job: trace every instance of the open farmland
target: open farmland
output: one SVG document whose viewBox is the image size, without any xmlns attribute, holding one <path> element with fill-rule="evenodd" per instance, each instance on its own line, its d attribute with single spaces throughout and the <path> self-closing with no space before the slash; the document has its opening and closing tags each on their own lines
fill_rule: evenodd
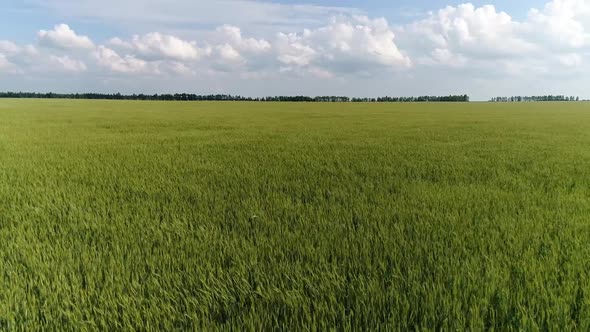
<svg viewBox="0 0 590 332">
<path fill-rule="evenodd" d="M 176 330 L 330 330 L 366 329 L 415 330 L 590 330 L 590 103 L 457 104 L 186 103 L 49 100 L 0 100 L 0 329 Z"/>
</svg>

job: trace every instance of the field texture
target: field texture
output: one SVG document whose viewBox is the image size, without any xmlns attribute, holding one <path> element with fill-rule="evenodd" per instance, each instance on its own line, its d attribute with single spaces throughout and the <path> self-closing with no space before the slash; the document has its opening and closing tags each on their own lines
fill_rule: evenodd
<svg viewBox="0 0 590 332">
<path fill-rule="evenodd" d="M 319 330 L 575 330 L 590 331 L 590 103 L 507 104 L 345 104 L 183 103 L 41 100 L 0 100 L 0 330 Z"/>
</svg>

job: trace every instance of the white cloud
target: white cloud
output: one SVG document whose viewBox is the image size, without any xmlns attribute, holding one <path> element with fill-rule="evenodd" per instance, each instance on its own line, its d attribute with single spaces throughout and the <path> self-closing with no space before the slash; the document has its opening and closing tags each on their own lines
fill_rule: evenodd
<svg viewBox="0 0 590 332">
<path fill-rule="evenodd" d="M 161 69 L 160 73 L 194 73 L 197 66 L 204 70 L 219 70 L 224 72 L 241 71 L 248 71 L 250 65 L 255 67 L 267 56 L 272 47 L 270 43 L 263 39 L 245 38 L 239 28 L 228 25 L 224 25 L 209 33 L 207 38 L 202 42 L 203 47 L 199 47 L 196 41 L 188 41 L 175 36 L 158 33 L 149 33 L 143 36 L 134 36 L 129 42 L 116 37 L 109 40 L 108 44 L 114 47 L 110 50 L 117 53 L 116 49 L 133 55 L 137 59 L 141 59 Z"/>
<path fill-rule="evenodd" d="M 563 65 L 567 67 L 577 67 L 583 64 L 583 58 L 580 54 L 570 53 L 572 54 L 568 54 L 560 55 L 558 57 L 558 61 Z"/>
<path fill-rule="evenodd" d="M 243 58 L 238 51 L 234 49 L 231 45 L 227 44 L 224 44 L 217 47 L 217 50 L 220 56 L 225 60 L 232 62 L 237 62 L 235 61 L 242 62 Z"/>
<path fill-rule="evenodd" d="M 448 55 L 442 59 L 444 63 L 449 57 L 454 57 L 458 55 L 496 60 L 500 58 L 509 58 L 536 51 L 536 46 L 518 36 L 521 29 L 521 23 L 515 22 L 506 12 L 498 12 L 494 6 L 488 5 L 477 8 L 469 3 L 455 7 L 450 6 L 430 14 L 428 18 L 413 23 L 400 29 L 401 44 L 416 54 L 432 54 L 434 61 L 443 52 Z"/>
<path fill-rule="evenodd" d="M 155 32 L 140 36 L 134 36 L 129 42 L 117 37 L 108 40 L 108 44 L 115 49 L 130 53 L 148 62 L 177 61 L 175 67 L 169 64 L 165 67 L 172 68 L 171 72 L 178 72 L 179 64 L 183 65 L 182 72 L 194 72 L 195 64 L 207 65 L 216 70 L 226 71 L 248 71 L 250 66 L 260 68 L 263 61 L 268 65 L 267 57 L 272 48 L 272 44 L 264 39 L 247 38 L 243 36 L 240 28 L 228 25 L 224 25 L 207 34 L 201 43 L 203 47 L 199 47 L 196 41 L 184 40 L 178 37 Z"/>
<path fill-rule="evenodd" d="M 13 42 L 4 40 L 0 40 L 0 51 L 6 54 L 16 54 L 20 52 L 21 48 Z"/>
<path fill-rule="evenodd" d="M 318 78 L 329 79 L 334 77 L 334 74 L 324 69 L 316 67 L 312 67 L 308 69 L 309 74 L 310 74 L 313 76 Z"/>
<path fill-rule="evenodd" d="M 406 24 L 394 26 L 384 18 L 368 18 L 355 9 L 304 5 L 291 5 L 257 1 L 229 0 L 203 1 L 175 0 L 173 6 L 166 0 L 95 1 L 91 0 L 30 0 L 66 16 L 75 18 L 96 19 L 113 29 L 121 28 L 138 34 L 132 37 L 108 39 L 97 47 L 89 37 L 79 35 L 66 24 L 57 25 L 53 30 L 38 32 L 39 48 L 6 40 L 0 42 L 0 67 L 3 72 L 16 70 L 33 75 L 54 74 L 56 68 L 76 72 L 86 72 L 90 80 L 97 75 L 121 81 L 134 80 L 133 76 L 158 75 L 162 78 L 193 80 L 216 80 L 216 90 L 239 86 L 234 91 L 240 93 L 240 88 L 255 89 L 248 83 L 238 83 L 242 80 L 259 80 L 264 88 L 278 88 L 301 81 L 294 91 L 308 91 L 313 86 L 328 90 L 346 89 L 350 95 L 360 91 L 373 91 L 365 82 L 375 82 L 374 91 L 388 90 L 395 83 L 401 91 L 410 85 L 419 94 L 456 88 L 460 90 L 447 92 L 468 92 L 474 83 L 508 78 L 516 85 L 531 76 L 542 82 L 544 77 L 559 75 L 567 78 L 586 76 L 590 68 L 586 60 L 590 54 L 590 0 L 550 0 L 520 20 L 490 5 L 478 6 L 469 3 L 447 7 L 415 17 L 422 17 Z M 546 79 L 547 85 L 561 86 L 560 81 Z M 126 14 L 132 10 L 137 14 L 130 18 Z M 289 93 L 287 88 L 280 93 Z"/>
<path fill-rule="evenodd" d="M 37 49 L 33 45 L 20 46 L 11 41 L 4 40 L 0 40 L 0 52 L 8 56 L 17 56 L 19 55 L 24 56 L 28 56 L 37 55 L 38 53 Z"/>
<path fill-rule="evenodd" d="M 207 52 L 201 50 L 197 47 L 196 42 L 189 42 L 174 36 L 162 34 L 154 31 L 143 36 L 134 36 L 130 44 L 140 54 L 149 58 L 160 59 L 164 58 L 178 60 L 197 60 L 202 54 Z M 110 41 L 124 46 L 126 44 L 115 39 Z"/>
<path fill-rule="evenodd" d="M 11 41 L 3 40 L 0 43 L 0 71 L 14 73 L 24 73 L 28 68 L 33 66 L 37 62 L 39 53 L 35 47 L 30 45 L 21 46 Z"/>
<path fill-rule="evenodd" d="M 278 59 L 281 63 L 286 65 L 305 66 L 309 65 L 317 55 L 317 52 L 309 45 L 307 45 L 303 37 L 293 33 L 287 34 L 283 33 L 279 33 L 277 42 L 278 52 L 279 52 Z M 306 30 L 303 35 L 309 34 Z"/>
<path fill-rule="evenodd" d="M 93 57 L 98 65 L 108 69 L 114 73 L 129 75 L 158 75 L 172 77 L 182 76 L 187 77 L 196 75 L 197 73 L 193 67 L 191 62 L 185 62 L 177 60 L 163 59 L 158 59 L 148 60 L 142 59 L 133 54 L 120 55 L 118 52 L 101 44 L 94 53 Z"/>
<path fill-rule="evenodd" d="M 52 55 L 50 58 L 51 62 L 62 67 L 64 69 L 68 71 L 77 72 L 82 72 L 87 70 L 87 67 L 84 62 L 70 58 L 69 56 L 62 56 L 60 57 Z"/>
<path fill-rule="evenodd" d="M 400 69 L 412 67 L 412 60 L 398 48 L 395 42 L 395 33 L 384 18 L 373 20 L 363 16 L 334 18 L 330 24 L 313 30 L 306 29 L 300 34 L 289 33 L 291 34 L 280 33 L 277 38 L 278 61 L 288 68 L 294 66 L 305 67 L 309 66 L 314 68 L 313 72 L 327 72 L 343 74 L 356 73 L 367 73 L 379 69 Z"/>
<path fill-rule="evenodd" d="M 183 66 L 181 72 L 214 71 L 247 73 L 252 72 L 278 71 L 302 74 L 325 78 L 346 74 L 370 73 L 380 69 L 392 70 L 409 68 L 412 63 L 409 57 L 403 54 L 395 43 L 395 34 L 385 19 L 372 19 L 362 16 L 333 18 L 328 25 L 311 30 L 306 28 L 302 33 L 277 33 L 275 39 L 245 37 L 239 27 L 224 25 L 207 34 L 200 43 L 205 46 L 199 48 L 196 41 L 190 41 L 156 32 L 134 37 L 129 42 L 117 37 L 110 39 L 108 43 L 114 48 L 101 47 L 96 53 L 100 64 L 119 72 L 142 72 L 146 65 L 162 69 L 165 61 L 175 61 Z M 129 54 L 125 57 L 120 56 L 119 52 Z M 165 73 L 170 71 L 160 69 L 159 73 Z M 167 64 L 168 69 L 174 67 Z"/>
<path fill-rule="evenodd" d="M 113 45 L 111 46 L 127 49 L 132 49 L 133 47 L 132 43 L 124 41 L 118 37 L 113 37 L 115 38 L 111 38 L 108 42 L 108 44 Z"/>
<path fill-rule="evenodd" d="M 176 0 L 172 2 L 168 0 L 124 0 L 104 0 L 100 1 L 92 0 L 31 0 L 46 9 L 67 17 L 80 17 L 91 18 L 114 25 L 130 27 L 135 29 L 139 26 L 150 26 L 199 25 L 218 26 L 226 24 L 243 27 L 248 27 L 260 32 L 272 32 L 276 34 L 276 30 L 290 30 L 319 25 L 332 16 L 363 14 L 364 12 L 358 9 L 345 7 L 324 6 L 308 4 L 284 4 L 267 1 L 235 0 L 216 0 L 212 1 L 194 0 Z"/>
<path fill-rule="evenodd" d="M 145 61 L 137 58 L 131 55 L 127 55 L 123 57 L 113 50 L 101 45 L 97 49 L 94 53 L 94 56 L 98 63 L 100 65 L 118 73 L 144 73 L 150 71 L 150 65 Z"/>
<path fill-rule="evenodd" d="M 432 66 L 440 65 L 450 67 L 480 67 L 479 76 L 493 75 L 498 70 L 506 74 L 517 75 L 526 75 L 527 69 L 538 74 L 548 73 L 555 69 L 555 65 L 569 67 L 578 66 L 583 63 L 580 51 L 590 46 L 589 30 L 590 18 L 590 4 L 585 0 L 553 0 L 547 4 L 543 10 L 532 9 L 526 19 L 522 21 L 515 20 L 507 13 L 498 11 L 491 5 L 476 7 L 471 4 L 465 4 L 454 7 L 449 6 L 436 12 L 430 13 L 428 17 L 398 29 L 400 46 L 418 59 L 421 64 Z"/>
<path fill-rule="evenodd" d="M 426 57 L 423 64 L 436 65 L 443 65 L 453 67 L 462 67 L 466 65 L 469 60 L 464 56 L 460 54 L 453 54 L 449 49 L 443 48 L 437 48 L 430 53 L 430 57 Z"/>
<path fill-rule="evenodd" d="M 182 63 L 178 62 L 172 62 L 164 66 L 167 67 L 167 71 L 173 73 L 173 74 L 189 76 L 192 75 L 196 75 L 196 73 L 193 69 L 186 65 Z"/>
<path fill-rule="evenodd" d="M 86 36 L 80 36 L 66 24 L 60 24 L 55 26 L 53 30 L 48 31 L 44 30 L 40 30 L 38 33 L 39 43 L 45 46 L 67 50 L 70 49 L 93 49 L 95 44 Z"/>
<path fill-rule="evenodd" d="M 372 20 L 365 16 L 359 17 L 357 16 L 350 20 L 334 20 L 331 25 L 309 32 L 306 38 L 315 41 L 323 51 L 328 51 L 330 56 L 337 62 L 340 57 L 345 58 L 350 58 L 369 63 L 374 63 L 386 66 L 405 67 L 411 66 L 411 62 L 409 58 L 400 51 L 394 41 L 395 35 L 386 20 L 382 18 Z"/>
<path fill-rule="evenodd" d="M 4 54 L 0 53 L 0 72 L 14 72 L 17 70 L 17 66 L 9 61 Z"/>
<path fill-rule="evenodd" d="M 233 47 L 245 52 L 257 53 L 257 54 L 269 51 L 271 48 L 271 44 L 267 41 L 263 39 L 248 38 L 244 38 L 242 35 L 241 29 L 237 27 L 229 25 L 225 25 L 217 29 L 218 35 L 219 40 L 222 40 Z"/>
<path fill-rule="evenodd" d="M 530 38 L 541 36 L 545 40 L 539 40 L 540 42 L 544 41 L 556 48 L 562 47 L 573 48 L 581 48 L 590 46 L 590 3 L 585 0 L 554 0 L 546 4 L 544 10 L 533 9 L 530 11 L 527 24 L 530 31 Z"/>
<path fill-rule="evenodd" d="M 229 25 L 224 25 L 205 35 L 206 44 L 211 45 L 211 51 L 208 58 L 205 61 L 205 66 L 208 62 L 214 70 L 225 72 L 237 72 L 241 75 L 255 71 L 259 72 L 268 70 L 273 67 L 274 59 L 272 56 L 272 46 L 270 42 L 264 39 L 260 39 L 244 37 L 240 28 Z"/>
</svg>

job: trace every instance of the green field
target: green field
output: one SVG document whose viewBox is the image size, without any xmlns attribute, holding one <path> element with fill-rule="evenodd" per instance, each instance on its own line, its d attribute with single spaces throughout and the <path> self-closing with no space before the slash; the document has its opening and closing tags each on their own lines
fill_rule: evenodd
<svg viewBox="0 0 590 332">
<path fill-rule="evenodd" d="M 495 104 L 378 104 L 198 103 L 41 100 L 0 100 L 0 330 L 294 330 L 527 330 L 590 330 L 590 103 Z"/>
</svg>

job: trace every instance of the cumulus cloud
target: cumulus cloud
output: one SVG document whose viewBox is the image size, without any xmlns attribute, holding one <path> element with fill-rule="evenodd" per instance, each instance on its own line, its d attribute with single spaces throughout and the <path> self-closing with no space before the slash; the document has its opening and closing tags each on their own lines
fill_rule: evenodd
<svg viewBox="0 0 590 332">
<path fill-rule="evenodd" d="M 157 32 L 153 32 L 143 35 L 135 35 L 129 40 L 125 40 L 118 37 L 111 38 L 107 43 L 110 47 L 100 45 L 94 56 L 100 66 L 108 68 L 112 71 L 122 73 L 141 73 L 173 75 L 196 75 L 196 65 L 201 63 L 204 58 L 208 57 L 214 52 L 214 48 L 205 43 L 203 47 L 198 46 L 196 41 L 185 40 L 176 36 Z M 233 59 L 240 56 L 232 53 L 233 49 L 229 47 L 217 47 L 221 52 L 220 58 Z M 127 54 L 122 56 L 119 54 Z"/>
<path fill-rule="evenodd" d="M 208 52 L 200 50 L 197 46 L 195 42 L 186 41 L 174 36 L 154 32 L 141 36 L 134 36 L 130 44 L 138 53 L 149 58 L 160 59 L 165 58 L 177 60 L 197 60 L 202 54 Z M 110 41 L 117 43 L 117 39 Z M 120 45 L 126 45 L 123 41 Z"/>
<path fill-rule="evenodd" d="M 259 68 L 260 64 L 268 65 L 270 59 L 267 57 L 272 47 L 270 43 L 264 39 L 259 39 L 244 37 L 240 28 L 229 25 L 223 25 L 207 36 L 208 44 L 212 45 L 211 62 L 214 68 L 223 71 L 247 71 L 254 67 Z"/>
<path fill-rule="evenodd" d="M 279 51 L 278 59 L 282 64 L 290 66 L 307 66 L 318 56 L 317 52 L 311 46 L 307 44 L 303 37 L 293 33 L 287 34 L 283 33 L 279 33 L 277 43 L 278 53 Z M 307 31 L 303 34 L 309 33 Z"/>
<path fill-rule="evenodd" d="M 19 45 L 11 41 L 1 40 L 0 43 L 0 71 L 14 73 L 22 73 L 38 61 L 39 51 L 32 45 Z"/>
<path fill-rule="evenodd" d="M 251 67 L 260 67 L 260 62 L 268 62 L 266 57 L 272 49 L 271 43 L 267 40 L 244 37 L 240 28 L 229 25 L 224 25 L 208 33 L 205 38 L 199 42 L 182 39 L 176 36 L 154 32 L 141 36 L 136 35 L 132 39 L 127 41 L 118 37 L 110 39 L 107 43 L 115 50 L 120 50 L 134 55 L 138 58 L 150 62 L 159 62 L 157 66 L 171 68 L 171 72 L 194 72 L 194 68 L 197 63 L 208 65 L 213 69 L 224 71 L 232 71 L 236 70 L 247 71 Z M 164 63 L 164 62 L 176 61 L 176 64 Z"/>
<path fill-rule="evenodd" d="M 486 58 L 493 60 L 501 58 L 509 58 L 536 51 L 536 46 L 521 38 L 519 33 L 522 28 L 520 23 L 516 22 L 506 12 L 498 12 L 494 6 L 488 5 L 477 8 L 472 4 L 463 4 L 456 7 L 449 6 L 434 13 L 430 13 L 429 17 L 402 28 L 400 32 L 402 45 L 416 54 L 431 56 L 432 61 L 449 64 L 449 58 L 469 57 Z"/>
<path fill-rule="evenodd" d="M 171 62 L 169 63 L 164 63 L 163 66 L 166 71 L 173 74 L 178 75 L 189 76 L 194 75 L 197 73 L 192 68 L 180 62 Z"/>
<path fill-rule="evenodd" d="M 157 75 L 180 76 L 191 76 L 196 74 L 195 70 L 192 66 L 192 62 L 187 63 L 179 60 L 167 59 L 153 59 L 149 60 L 143 59 L 133 54 L 122 55 L 116 51 L 101 44 L 94 53 L 93 58 L 99 66 L 107 69 L 114 73 L 130 75 L 138 74 L 145 75 Z M 129 51 L 133 51 L 132 47 Z"/>
<path fill-rule="evenodd" d="M 257 53 L 257 54 L 266 52 L 271 49 L 271 44 L 267 41 L 263 39 L 248 38 L 244 38 L 242 35 L 241 29 L 237 27 L 229 25 L 224 25 L 216 29 L 218 34 L 217 38 L 224 41 L 233 48 L 239 49 L 240 51 L 247 52 Z"/>
<path fill-rule="evenodd" d="M 258 39 L 243 36 L 241 29 L 237 27 L 229 25 L 223 25 L 210 34 L 206 37 L 207 43 L 211 48 L 210 58 L 207 60 L 212 64 L 213 69 L 226 72 L 231 71 L 236 71 L 242 73 L 254 70 L 266 70 L 272 67 L 273 58 L 271 57 L 272 46 L 270 42 L 264 39 Z"/>
<path fill-rule="evenodd" d="M 278 59 L 285 68 L 296 67 L 306 67 L 314 68 L 313 72 L 323 72 L 322 76 L 327 76 L 325 72 L 336 72 L 342 74 L 364 72 L 370 72 L 376 69 L 393 69 L 408 68 L 412 66 L 412 60 L 398 48 L 395 42 L 395 34 L 385 19 L 370 19 L 364 16 L 334 18 L 329 25 L 312 30 L 305 29 L 302 34 L 291 34 L 279 33 L 277 40 Z"/>
<path fill-rule="evenodd" d="M 222 59 L 232 62 L 241 62 L 245 60 L 243 58 L 237 50 L 230 45 L 226 43 L 217 47 L 217 50 Z"/>
<path fill-rule="evenodd" d="M 131 55 L 121 56 L 113 50 L 102 45 L 101 44 L 94 53 L 94 58 L 97 60 L 98 64 L 115 72 L 124 73 L 144 73 L 150 70 L 148 62 L 137 58 Z"/>
<path fill-rule="evenodd" d="M 554 0 L 546 4 L 544 10 L 532 9 L 529 14 L 527 25 L 530 31 L 529 38 L 534 38 L 539 35 L 545 38 L 548 45 L 552 45 L 555 47 L 581 48 L 590 46 L 590 3 L 585 0 Z M 536 38 L 539 42 L 544 41 Z"/>
<path fill-rule="evenodd" d="M 315 83 L 314 78 L 321 78 L 335 82 L 358 82 L 364 79 L 424 78 L 429 75 L 448 77 L 456 82 L 508 78 L 513 80 L 526 77 L 544 77 L 548 75 L 577 75 L 589 69 L 586 59 L 590 53 L 590 2 L 586 0 L 551 0 L 538 9 L 531 9 L 523 19 L 517 19 L 491 5 L 477 6 L 469 3 L 447 7 L 428 13 L 412 22 L 395 26 L 383 18 L 369 18 L 351 10 L 338 10 L 304 5 L 297 7 L 267 3 L 219 0 L 240 5 L 246 16 L 249 6 L 263 6 L 268 13 L 296 7 L 295 14 L 282 16 L 280 23 L 273 21 L 273 15 L 250 17 L 245 21 L 226 20 L 217 28 L 195 31 L 185 29 L 195 11 L 181 10 L 192 6 L 192 2 L 181 0 L 173 7 L 163 1 L 158 0 L 147 5 L 162 10 L 148 11 L 152 16 L 171 15 L 159 27 L 164 30 L 123 38 L 115 37 L 96 46 L 90 38 L 78 34 L 66 24 L 57 25 L 51 30 L 38 31 L 39 48 L 6 40 L 0 41 L 0 70 L 7 72 L 51 73 L 56 69 L 73 72 L 106 73 L 115 77 L 130 77 L 134 75 L 160 75 L 174 78 L 215 77 L 220 82 L 231 78 L 266 81 L 270 76 L 278 82 L 286 77 Z M 71 7 L 95 6 L 94 2 L 82 0 Z M 178 17 L 166 11 L 183 12 L 182 22 L 175 21 Z M 265 29 L 254 28 L 254 21 L 264 21 Z M 310 21 L 302 14 L 307 12 L 314 17 Z M 67 0 L 46 3 L 72 3 Z M 284 24 L 286 19 L 297 24 Z M 138 7 L 140 0 L 132 0 Z M 118 11 L 108 15 L 120 15 Z M 219 83 L 220 90 L 226 85 Z M 212 11 L 201 11 L 198 15 Z"/>
<path fill-rule="evenodd" d="M 113 37 L 115 38 L 111 38 L 108 42 L 108 44 L 113 45 L 111 46 L 127 49 L 131 49 L 133 48 L 133 44 L 129 42 L 127 42 L 118 37 Z"/>
<path fill-rule="evenodd" d="M 48 31 L 44 30 L 39 30 L 38 35 L 39 43 L 44 46 L 61 49 L 94 49 L 94 44 L 89 37 L 79 35 L 66 24 L 60 24 L 55 26 L 53 30 Z"/>
<path fill-rule="evenodd" d="M 21 48 L 13 42 L 4 40 L 0 40 L 0 52 L 2 52 L 6 54 L 16 54 L 20 52 Z"/>
<path fill-rule="evenodd" d="M 31 45 L 21 46 L 11 41 L 4 40 L 0 40 L 0 52 L 8 56 L 30 56 L 38 54 L 37 49 Z"/>
<path fill-rule="evenodd" d="M 54 64 L 58 65 L 59 66 L 67 71 L 76 72 L 82 72 L 87 70 L 87 67 L 84 62 L 70 58 L 69 56 L 56 56 L 52 55 L 51 57 L 50 55 L 50 61 Z"/>
<path fill-rule="evenodd" d="M 472 4 L 464 4 L 457 6 L 450 6 L 429 14 L 427 18 L 402 27 L 398 29 L 400 46 L 416 58 L 418 63 L 431 66 L 464 67 L 481 67 L 479 76 L 489 75 L 494 67 L 506 74 L 524 74 L 528 68 L 536 73 L 550 72 L 550 66 L 576 67 L 583 64 L 581 51 L 590 45 L 589 31 L 590 3 L 584 0 L 551 0 L 542 10 L 532 9 L 526 19 L 522 21 L 515 20 L 507 13 L 499 11 L 492 5 L 476 7 Z"/>
<path fill-rule="evenodd" d="M 494 64 L 505 71 L 521 72 L 524 64 L 540 57 L 552 58 L 547 64 L 573 67 L 582 66 L 584 57 L 580 51 L 590 46 L 589 29 L 590 5 L 584 0 L 552 0 L 541 9 L 532 9 L 525 20 L 519 21 L 490 5 L 478 7 L 469 3 L 444 8 L 428 14 L 427 18 L 393 28 L 385 18 L 372 19 L 366 16 L 338 15 L 322 26 L 305 29 L 298 33 L 278 31 L 273 38 L 245 37 L 240 27 L 225 24 L 202 36 L 198 42 L 159 32 L 136 35 L 127 40 L 116 37 L 109 40 L 106 46 L 95 47 L 88 37 L 78 35 L 65 24 L 58 25 L 52 31 L 39 31 L 40 44 L 62 49 L 95 49 L 94 57 L 99 65 L 121 73 L 151 72 L 156 73 L 194 73 L 198 71 L 251 72 L 264 72 L 308 74 L 315 77 L 331 78 L 343 75 L 369 75 L 386 71 L 407 70 L 415 66 L 440 66 L 452 69 L 472 67 L 492 68 Z M 19 52 L 18 46 L 5 41 L 0 43 L 0 51 L 9 55 Z M 83 68 L 70 63 L 63 68 Z M 535 61 L 540 68 L 543 62 Z"/>
<path fill-rule="evenodd" d="M 9 61 L 5 55 L 1 53 L 0 54 L 0 72 L 14 72 L 17 70 L 17 66 Z"/>
</svg>

